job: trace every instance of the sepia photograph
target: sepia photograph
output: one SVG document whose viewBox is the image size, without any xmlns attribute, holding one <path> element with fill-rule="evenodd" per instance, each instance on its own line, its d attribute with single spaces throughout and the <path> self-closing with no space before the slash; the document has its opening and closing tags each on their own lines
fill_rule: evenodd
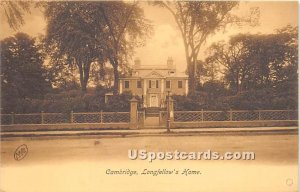
<svg viewBox="0 0 300 192">
<path fill-rule="evenodd" d="M 0 0 L 0 76 L 1 80 L 0 115 L 0 192 L 297 192 L 299 187 L 298 166 L 299 148 L 298 129 L 298 81 L 298 1 L 209 1 L 194 0 L 190 1 L 176 0 L 164 1 L 112 0 L 77 1 L 57 0 Z"/>
</svg>

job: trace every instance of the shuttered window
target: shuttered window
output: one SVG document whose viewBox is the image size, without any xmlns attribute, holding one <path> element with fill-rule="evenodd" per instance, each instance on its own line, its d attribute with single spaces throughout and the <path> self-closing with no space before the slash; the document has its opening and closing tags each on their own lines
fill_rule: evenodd
<svg viewBox="0 0 300 192">
<path fill-rule="evenodd" d="M 137 88 L 142 88 L 142 84 L 140 80 L 138 80 L 137 83 Z"/>
<path fill-rule="evenodd" d="M 129 87 L 129 81 L 124 81 L 124 86 L 127 90 Z"/>
<path fill-rule="evenodd" d="M 178 81 L 178 88 L 183 88 L 183 82 L 182 81 Z"/>
<path fill-rule="evenodd" d="M 166 88 L 169 89 L 171 88 L 171 82 L 172 81 L 168 80 L 166 82 Z"/>
</svg>

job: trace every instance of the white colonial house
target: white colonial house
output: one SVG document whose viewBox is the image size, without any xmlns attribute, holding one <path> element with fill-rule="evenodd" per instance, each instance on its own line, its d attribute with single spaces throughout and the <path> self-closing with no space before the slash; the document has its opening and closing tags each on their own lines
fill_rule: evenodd
<svg viewBox="0 0 300 192">
<path fill-rule="evenodd" d="M 134 95 L 140 96 L 143 100 L 144 107 L 164 107 L 167 94 L 174 95 L 188 95 L 188 76 L 184 73 L 178 73 L 175 66 L 172 58 L 168 58 L 167 63 L 159 65 L 146 65 L 142 66 L 140 60 L 138 59 L 135 60 L 135 64 L 132 71 L 132 75 L 124 78 L 120 78 L 119 92 L 120 94 L 126 91 L 130 91 Z"/>
</svg>

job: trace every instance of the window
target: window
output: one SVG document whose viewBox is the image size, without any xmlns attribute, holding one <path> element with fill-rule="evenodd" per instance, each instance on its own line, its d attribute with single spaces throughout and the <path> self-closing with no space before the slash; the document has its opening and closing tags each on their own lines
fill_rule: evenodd
<svg viewBox="0 0 300 192">
<path fill-rule="evenodd" d="M 159 81 L 157 80 L 149 80 L 149 88 L 159 88 Z"/>
<path fill-rule="evenodd" d="M 172 81 L 168 80 L 166 82 L 166 88 L 169 89 L 171 88 L 171 82 Z"/>
<path fill-rule="evenodd" d="M 129 87 L 129 81 L 124 81 L 124 87 L 128 89 Z"/>
<path fill-rule="evenodd" d="M 142 84 L 140 80 L 138 80 L 137 83 L 137 88 L 142 88 Z"/>
<path fill-rule="evenodd" d="M 183 82 L 182 81 L 178 81 L 178 88 L 183 88 Z"/>
</svg>

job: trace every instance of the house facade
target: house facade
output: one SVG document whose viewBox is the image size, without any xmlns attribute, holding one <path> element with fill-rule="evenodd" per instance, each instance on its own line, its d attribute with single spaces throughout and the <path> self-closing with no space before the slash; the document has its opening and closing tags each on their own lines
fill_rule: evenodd
<svg viewBox="0 0 300 192">
<path fill-rule="evenodd" d="M 130 77 L 120 78 L 119 92 L 120 94 L 126 91 L 130 91 L 134 95 L 136 95 L 142 98 L 144 107 L 158 107 L 162 108 L 166 106 L 165 105 L 166 98 L 168 94 L 173 95 L 188 95 L 188 78 L 186 74 L 176 72 L 176 67 L 173 62 L 173 58 L 168 58 L 166 65 L 158 65 L 148 66 L 150 65 L 141 66 L 141 62 L 139 59 L 135 60 L 135 64 L 132 71 L 132 75 Z"/>
</svg>

